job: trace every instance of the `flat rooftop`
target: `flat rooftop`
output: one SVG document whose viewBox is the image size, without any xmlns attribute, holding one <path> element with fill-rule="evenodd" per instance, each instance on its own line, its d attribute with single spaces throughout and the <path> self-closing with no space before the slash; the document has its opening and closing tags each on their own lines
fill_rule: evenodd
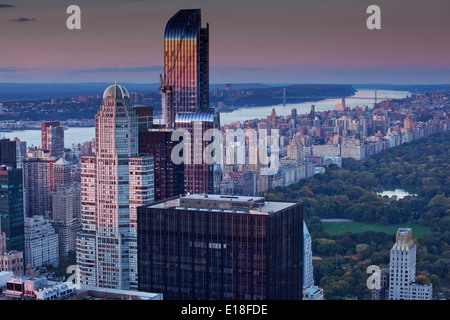
<svg viewBox="0 0 450 320">
<path fill-rule="evenodd" d="M 146 205 L 147 208 L 173 208 L 183 210 L 218 212 L 240 213 L 259 214 L 269 214 L 277 212 L 296 205 L 296 202 L 272 201 L 266 200 L 262 197 L 236 196 L 209 194 L 192 194 L 173 199 L 168 199 L 155 204 Z"/>
</svg>

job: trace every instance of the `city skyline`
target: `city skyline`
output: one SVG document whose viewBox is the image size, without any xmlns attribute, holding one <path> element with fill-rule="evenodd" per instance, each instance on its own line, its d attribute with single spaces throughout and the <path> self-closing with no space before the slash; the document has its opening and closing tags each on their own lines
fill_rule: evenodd
<svg viewBox="0 0 450 320">
<path fill-rule="evenodd" d="M 435 0 L 425 3 L 417 1 L 376 1 L 381 9 L 381 30 L 370 30 L 366 28 L 367 8 L 372 2 L 347 0 L 337 3 L 329 1 L 301 1 L 281 0 L 276 5 L 268 1 L 216 1 L 212 2 L 196 1 L 107 1 L 99 0 L 94 3 L 83 0 L 75 2 L 81 9 L 81 30 L 68 30 L 66 26 L 68 1 L 43 0 L 38 2 L 25 0 L 6 1 L 0 5 L 0 28 L 7 31 L 0 38 L 7 45 L 2 48 L 0 63 L 0 82 L 112 82 L 157 83 L 163 70 L 163 39 L 165 22 L 180 8 L 201 8 L 205 23 L 211 23 L 210 64 L 210 83 L 242 82 L 289 83 L 450 83 L 450 46 L 445 35 L 450 26 L 450 22 L 446 17 L 450 4 L 442 0 Z M 119 40 L 121 45 L 112 50 L 110 44 Z"/>
</svg>

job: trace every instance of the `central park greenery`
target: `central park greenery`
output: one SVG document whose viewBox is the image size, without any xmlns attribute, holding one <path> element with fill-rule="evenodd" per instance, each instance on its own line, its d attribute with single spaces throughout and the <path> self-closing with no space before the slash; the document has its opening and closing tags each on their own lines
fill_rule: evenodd
<svg viewBox="0 0 450 320">
<path fill-rule="evenodd" d="M 318 256 L 313 262 L 315 284 L 323 288 L 326 299 L 343 299 L 347 296 L 369 299 L 371 294 L 366 285 L 367 278 L 371 275 L 366 272 L 368 265 L 377 265 L 381 268 L 389 268 L 389 251 L 395 241 L 395 232 L 398 227 L 411 227 L 417 246 L 417 281 L 432 283 L 434 294 L 446 294 L 450 284 L 450 190 L 449 182 L 450 162 L 450 131 L 436 134 L 384 151 L 364 160 L 343 159 L 343 166 L 330 165 L 323 174 L 318 174 L 286 187 L 278 187 L 271 190 L 265 195 L 269 199 L 293 199 L 303 201 L 305 221 L 311 234 L 313 255 Z M 325 229 L 323 219 L 348 219 L 354 221 L 348 224 L 348 231 L 337 231 L 328 222 Z M 378 190 L 392 190 L 399 188 L 416 196 L 407 196 L 401 199 L 377 195 Z"/>
</svg>

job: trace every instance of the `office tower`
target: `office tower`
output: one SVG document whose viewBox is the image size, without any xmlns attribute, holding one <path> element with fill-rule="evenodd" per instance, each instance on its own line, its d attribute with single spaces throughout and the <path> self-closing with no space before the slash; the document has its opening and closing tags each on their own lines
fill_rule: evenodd
<svg viewBox="0 0 450 320">
<path fill-rule="evenodd" d="M 4 166 L 0 166 L 0 233 L 5 232 L 6 250 L 24 251 L 24 220 L 23 193 L 22 169 Z"/>
<path fill-rule="evenodd" d="M 182 112 L 195 112 L 207 109 L 209 108 L 209 25 L 202 29 L 201 20 L 201 9 L 179 10 L 168 22 L 165 29 L 164 40 L 164 76 L 161 76 L 161 84 L 160 89 L 162 96 L 162 124 L 169 128 L 174 128 L 175 120 L 177 113 Z"/>
<path fill-rule="evenodd" d="M 23 161 L 27 156 L 27 150 L 26 141 L 21 141 L 17 137 L 13 139 L 16 143 L 16 152 L 17 168 L 23 168 Z"/>
<path fill-rule="evenodd" d="M 62 260 L 67 257 L 69 251 L 76 251 L 76 240 L 77 234 L 81 229 L 81 186 L 78 182 L 71 185 L 60 185 L 56 186 L 56 192 L 52 193 L 52 216 L 50 221 L 55 230 L 58 235 L 59 249 L 59 260 Z"/>
<path fill-rule="evenodd" d="M 25 256 L 25 265 L 30 265 L 33 269 L 48 264 L 50 264 L 55 267 L 58 266 L 59 260 L 59 255 L 58 236 L 55 231 L 49 220 L 40 215 L 37 215 L 30 218 L 26 217 L 24 223 L 25 245 L 24 258 Z"/>
<path fill-rule="evenodd" d="M 175 164 L 171 159 L 173 147 L 178 143 L 170 140 L 174 129 L 151 129 L 153 130 L 139 132 L 139 154 L 148 156 L 152 155 L 154 158 L 154 189 L 155 201 L 157 201 L 176 196 L 184 193 L 184 164 Z"/>
<path fill-rule="evenodd" d="M 209 110 L 193 113 L 179 113 L 176 118 L 175 125 L 177 130 L 184 130 L 185 133 L 182 142 L 178 142 L 184 144 L 184 167 L 184 192 L 193 194 L 196 193 L 216 193 L 218 186 L 214 183 L 220 173 L 217 168 L 218 164 L 210 164 L 204 156 L 205 149 L 212 141 L 204 138 L 204 134 L 207 130 L 219 128 L 219 116 L 215 109 L 210 108 Z"/>
<path fill-rule="evenodd" d="M 323 289 L 314 286 L 313 272 L 312 255 L 312 245 L 311 236 L 307 227 L 303 221 L 303 300 L 323 300 Z"/>
<path fill-rule="evenodd" d="M 312 256 L 312 248 L 311 237 L 305 223 L 303 223 L 304 250 L 303 253 L 303 266 L 304 270 L 303 275 L 303 287 L 306 288 L 310 287 L 314 285 L 313 273 Z"/>
<path fill-rule="evenodd" d="M 297 124 L 297 120 L 298 116 L 297 109 L 293 108 L 292 110 L 291 108 L 291 121 L 294 126 L 298 125 Z"/>
<path fill-rule="evenodd" d="M 51 201 L 50 194 L 53 189 L 54 191 L 54 167 L 55 159 L 42 157 L 41 158 L 30 157 L 23 160 L 23 172 L 25 217 L 31 217 L 35 215 L 43 215 L 46 217 L 50 217 L 51 207 Z"/>
<path fill-rule="evenodd" d="M 82 229 L 77 240 L 77 264 L 80 268 L 80 283 L 102 287 L 122 289 L 133 289 L 137 287 L 136 207 L 153 202 L 154 198 L 153 187 L 153 156 L 138 156 L 138 123 L 137 116 L 129 101 L 129 94 L 126 88 L 116 83 L 108 87 L 103 94 L 103 102 L 95 118 L 95 156 L 82 157 L 81 183 L 82 187 Z"/>
<path fill-rule="evenodd" d="M 153 106 L 133 106 L 133 108 L 136 113 L 138 121 L 138 131 L 145 131 L 149 129 L 153 128 Z"/>
<path fill-rule="evenodd" d="M 416 272 L 416 255 L 417 247 L 414 242 L 412 236 L 412 230 L 409 228 L 401 228 L 397 230 L 396 238 L 396 242 L 390 250 L 389 286 L 389 300 L 430 300 L 432 297 L 432 285 L 422 285 L 415 282 Z"/>
<path fill-rule="evenodd" d="M 59 160 L 55 162 L 53 166 L 54 176 L 53 189 L 50 191 L 55 191 L 58 185 L 69 185 L 72 183 L 70 163 L 63 158 L 60 158 Z"/>
<path fill-rule="evenodd" d="M 17 164 L 16 147 L 16 142 L 9 139 L 0 139 L 0 165 L 5 165 L 16 168 Z"/>
<path fill-rule="evenodd" d="M 315 105 L 311 105 L 310 113 L 310 117 L 309 117 L 312 121 L 315 117 Z"/>
<path fill-rule="evenodd" d="M 64 156 L 64 126 L 60 125 L 59 121 L 53 121 L 49 122 L 41 122 L 41 129 L 42 149 L 50 151 L 50 156 L 58 159 Z"/>
<path fill-rule="evenodd" d="M 241 300 L 302 299 L 303 207 L 301 202 L 285 201 L 266 201 L 260 197 L 247 197 L 194 194 L 165 200 L 138 208 L 138 245 L 139 291 L 162 292 L 166 300 L 196 300 L 229 299 Z"/>
</svg>

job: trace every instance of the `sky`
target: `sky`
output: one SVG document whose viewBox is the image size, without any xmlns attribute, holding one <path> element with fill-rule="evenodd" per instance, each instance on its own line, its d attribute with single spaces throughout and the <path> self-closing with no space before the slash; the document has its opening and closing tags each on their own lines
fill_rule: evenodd
<svg viewBox="0 0 450 320">
<path fill-rule="evenodd" d="M 210 83 L 331 83 L 450 84 L 450 17 L 450 0 L 339 0 L 204 0 L 200 1 L 176 0 L 0 0 L 0 82 L 30 83 L 109 82 L 157 83 L 163 68 L 163 36 L 167 21 L 180 9 L 200 8 L 202 12 L 202 24 L 210 27 Z M 367 6 L 377 4 L 381 10 L 381 30 L 369 30 L 366 26 Z M 65 24 L 70 15 L 65 12 L 69 5 L 78 5 L 81 10 L 81 30 L 69 30 Z"/>
</svg>

